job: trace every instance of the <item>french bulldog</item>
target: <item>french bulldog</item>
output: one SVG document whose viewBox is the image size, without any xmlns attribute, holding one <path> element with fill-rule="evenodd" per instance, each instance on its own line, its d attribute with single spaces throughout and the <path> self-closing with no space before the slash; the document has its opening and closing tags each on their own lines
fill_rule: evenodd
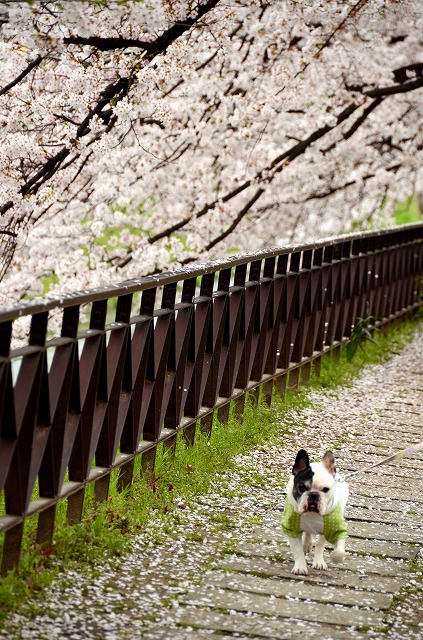
<svg viewBox="0 0 423 640">
<path fill-rule="evenodd" d="M 319 570 L 326 570 L 327 566 L 324 560 L 323 553 L 326 541 L 334 545 L 334 549 L 331 554 L 331 560 L 336 563 L 343 562 L 345 555 L 345 540 L 347 533 L 344 517 L 344 511 L 349 492 L 348 485 L 336 471 L 334 456 L 330 450 L 326 452 L 321 462 L 314 462 L 310 464 L 309 457 L 306 451 L 302 449 L 298 452 L 286 490 L 286 497 L 282 520 L 282 528 L 289 541 L 290 548 L 294 558 L 293 574 L 308 575 L 305 554 L 312 550 L 313 534 L 319 535 L 316 542 L 312 567 Z"/>
</svg>

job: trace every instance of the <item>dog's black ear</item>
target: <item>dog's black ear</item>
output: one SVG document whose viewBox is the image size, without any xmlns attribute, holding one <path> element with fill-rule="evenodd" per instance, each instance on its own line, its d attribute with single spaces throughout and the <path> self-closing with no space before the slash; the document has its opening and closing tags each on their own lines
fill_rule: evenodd
<svg viewBox="0 0 423 640">
<path fill-rule="evenodd" d="M 292 474 L 295 475 L 303 471 L 310 466 L 309 457 L 305 450 L 300 450 L 297 454 L 296 459 L 294 465 L 292 469 Z"/>
</svg>

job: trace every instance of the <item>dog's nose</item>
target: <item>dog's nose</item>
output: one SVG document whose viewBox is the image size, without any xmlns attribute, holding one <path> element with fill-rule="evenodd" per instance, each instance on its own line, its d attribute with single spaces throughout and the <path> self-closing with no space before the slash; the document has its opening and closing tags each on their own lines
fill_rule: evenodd
<svg viewBox="0 0 423 640">
<path fill-rule="evenodd" d="M 309 501 L 315 502 L 319 501 L 319 499 L 320 497 L 318 492 L 310 492 L 309 495 Z"/>
</svg>

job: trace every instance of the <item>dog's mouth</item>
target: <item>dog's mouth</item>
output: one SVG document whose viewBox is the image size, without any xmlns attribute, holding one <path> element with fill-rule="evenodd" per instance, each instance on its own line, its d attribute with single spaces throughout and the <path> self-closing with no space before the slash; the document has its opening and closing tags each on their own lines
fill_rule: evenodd
<svg viewBox="0 0 423 640">
<path fill-rule="evenodd" d="M 312 503 L 308 505 L 307 511 L 309 512 L 318 513 L 319 511 L 319 505 L 316 503 Z"/>
</svg>

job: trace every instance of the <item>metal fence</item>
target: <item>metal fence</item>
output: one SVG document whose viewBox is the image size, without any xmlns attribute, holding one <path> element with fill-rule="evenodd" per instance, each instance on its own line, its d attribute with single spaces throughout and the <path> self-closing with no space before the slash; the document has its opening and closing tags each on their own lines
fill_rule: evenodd
<svg viewBox="0 0 423 640">
<path fill-rule="evenodd" d="M 357 318 L 374 316 L 377 324 L 385 324 L 420 306 L 423 270 L 423 223 L 324 240 L 320 243 L 274 249 L 62 297 L 1 308 L 0 315 L 0 487 L 2 494 L 0 526 L 4 539 L 1 570 L 3 574 L 18 563 L 25 519 L 38 513 L 37 544 L 51 544 L 57 503 L 66 498 L 69 523 L 81 521 L 85 488 L 94 481 L 97 500 L 107 499 L 111 471 L 119 468 L 119 487 L 131 484 L 135 458 L 141 455 L 144 469 L 153 464 L 157 443 L 172 440 L 181 429 L 191 442 L 198 420 L 203 430 L 210 429 L 214 410 L 224 422 L 232 400 L 241 415 L 246 392 L 261 387 L 269 403 L 274 385 L 283 391 L 289 374 L 289 387 L 308 378 L 312 362 L 318 363 L 322 353 L 345 342 Z M 15 323 L 25 315 L 31 318 L 25 347 L 10 350 Z M 61 328 L 59 337 L 50 337 L 59 313 Z"/>
</svg>

